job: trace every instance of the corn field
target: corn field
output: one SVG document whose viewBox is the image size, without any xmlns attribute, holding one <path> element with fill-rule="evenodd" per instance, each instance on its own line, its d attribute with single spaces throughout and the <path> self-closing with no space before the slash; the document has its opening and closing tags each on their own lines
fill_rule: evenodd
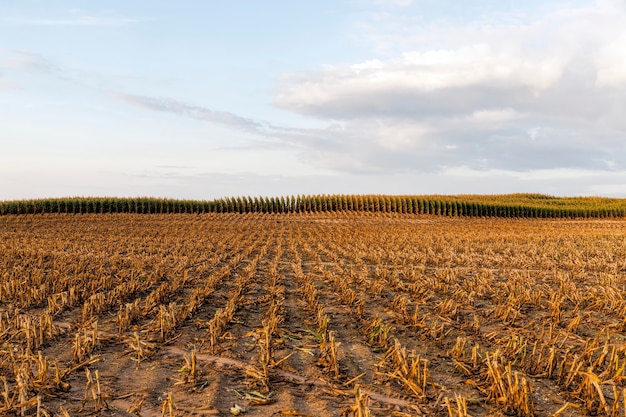
<svg viewBox="0 0 626 417">
<path fill-rule="evenodd" d="M 208 201 L 147 198 L 71 198 L 7 201 L 0 201 L 0 215 L 59 213 L 67 214 L 124 213 L 148 214 L 265 213 L 275 214 L 292 213 L 309 213 L 342 212 L 419 214 L 461 217 L 549 218 L 609 218 L 626 216 L 626 199 L 619 199 L 592 197 L 555 197 L 537 194 L 508 194 L 510 195 L 408 196 L 364 195 L 330 195 L 267 197 L 231 197 Z"/>
<path fill-rule="evenodd" d="M 560 219 L 501 218 L 497 215 L 461 217 L 469 205 L 435 205 L 443 216 L 426 216 L 408 197 L 280 199 L 270 210 L 259 209 L 260 200 L 226 204 L 226 210 L 204 210 L 193 201 L 164 210 L 153 200 L 81 200 L 73 205 L 58 201 L 29 215 L 23 205 L 19 215 L 0 216 L 0 415 L 5 416 L 230 416 L 521 416 L 626 416 L 626 223 L 620 218 L 582 219 L 578 215 Z"/>
</svg>

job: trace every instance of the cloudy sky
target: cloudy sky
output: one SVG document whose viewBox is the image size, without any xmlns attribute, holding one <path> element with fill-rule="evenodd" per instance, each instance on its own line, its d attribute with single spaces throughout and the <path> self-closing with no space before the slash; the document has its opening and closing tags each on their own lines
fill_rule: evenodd
<svg viewBox="0 0 626 417">
<path fill-rule="evenodd" d="M 626 195 L 626 0 L 474 0 L 469 3 L 449 0 L 324 0 L 142 1 L 0 0 L 0 200 L 61 196 L 157 196 L 204 199 L 226 196 L 352 193 L 423 194 L 538 192 L 556 195 Z"/>
</svg>

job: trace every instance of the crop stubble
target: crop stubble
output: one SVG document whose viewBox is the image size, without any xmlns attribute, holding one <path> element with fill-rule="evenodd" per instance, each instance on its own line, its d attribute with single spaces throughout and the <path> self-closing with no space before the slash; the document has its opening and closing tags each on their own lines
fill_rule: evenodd
<svg viewBox="0 0 626 417">
<path fill-rule="evenodd" d="M 253 416 L 423 415 L 462 416 L 625 415 L 626 237 L 623 221 L 469 219 L 387 214 L 331 213 L 323 214 L 271 214 L 137 215 L 129 214 L 9 216 L 0 218 L 0 415 L 228 415 L 235 412 Z"/>
</svg>

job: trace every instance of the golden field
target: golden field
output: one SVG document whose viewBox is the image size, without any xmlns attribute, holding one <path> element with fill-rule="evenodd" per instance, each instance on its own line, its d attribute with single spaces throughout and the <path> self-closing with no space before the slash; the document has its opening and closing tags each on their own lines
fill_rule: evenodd
<svg viewBox="0 0 626 417">
<path fill-rule="evenodd" d="M 123 416 L 245 415 L 250 416 L 531 416 L 626 415 L 626 221 L 618 219 L 519 219 L 451 217 L 385 212 L 342 211 L 321 213 L 89 214 L 6 215 L 0 217 L 0 415 Z"/>
</svg>

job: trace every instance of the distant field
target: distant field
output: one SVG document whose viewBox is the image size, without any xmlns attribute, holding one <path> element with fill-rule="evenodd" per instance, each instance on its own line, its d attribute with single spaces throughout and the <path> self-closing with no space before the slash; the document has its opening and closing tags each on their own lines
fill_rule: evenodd
<svg viewBox="0 0 626 417">
<path fill-rule="evenodd" d="M 131 214 L 0 216 L 0 415 L 143 416 L 197 415 L 302 416 L 568 416 L 591 415 L 623 416 L 626 411 L 626 222 L 619 219 L 600 220 L 468 218 L 346 211 L 337 213 L 135 215 Z"/>
<path fill-rule="evenodd" d="M 96 213 L 128 213 L 151 214 L 187 213 L 299 213 L 350 212 L 419 214 L 471 217 L 542 218 L 593 218 L 624 217 L 626 213 L 626 199 L 591 197 L 556 197 L 537 194 L 508 194 L 504 195 L 452 195 L 400 196 L 378 195 L 330 195 L 267 197 L 235 197 L 212 200 L 181 200 L 146 198 L 73 198 L 9 201 L 0 202 L 0 215 L 16 214 L 65 213 L 77 214 Z"/>
</svg>

